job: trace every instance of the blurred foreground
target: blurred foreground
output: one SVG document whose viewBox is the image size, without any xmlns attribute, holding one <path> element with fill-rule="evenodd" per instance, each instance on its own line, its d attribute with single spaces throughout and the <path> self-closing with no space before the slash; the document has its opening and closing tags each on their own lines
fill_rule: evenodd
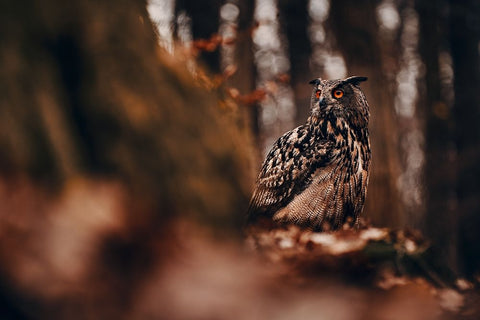
<svg viewBox="0 0 480 320">
<path fill-rule="evenodd" d="M 216 94 L 198 87 L 181 57 L 174 58 L 159 49 L 142 0 L 126 3 L 85 1 L 32 1 L 2 4 L 0 10 L 0 75 L 0 143 L 3 152 L 0 161 L 0 314 L 2 319 L 293 319 L 311 317 L 329 319 L 477 319 L 479 299 L 472 282 L 463 280 L 445 284 L 426 268 L 410 268 L 401 258 L 424 254 L 422 238 L 369 227 L 358 233 L 347 230 L 336 235 L 314 234 L 294 229 L 273 231 L 259 236 L 256 243 L 264 254 L 255 254 L 246 248 L 240 234 L 252 182 L 251 146 L 243 115 L 230 106 L 219 107 Z"/>
</svg>

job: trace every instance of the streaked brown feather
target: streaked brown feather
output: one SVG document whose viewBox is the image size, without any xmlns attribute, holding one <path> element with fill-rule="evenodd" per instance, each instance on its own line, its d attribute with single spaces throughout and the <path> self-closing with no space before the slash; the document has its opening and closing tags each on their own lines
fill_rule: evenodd
<svg viewBox="0 0 480 320">
<path fill-rule="evenodd" d="M 369 173 L 369 165 L 371 156 L 368 129 L 369 110 L 365 97 L 357 85 L 356 78 L 348 78 L 353 80 L 316 81 L 312 97 L 312 114 L 305 125 L 300 126 L 288 132 L 278 139 L 264 161 L 250 204 L 248 215 L 248 223 L 254 223 L 261 217 L 269 219 L 278 224 L 286 224 L 293 223 L 306 228 L 321 229 L 323 224 L 328 224 L 330 228 L 337 229 L 349 220 L 354 224 L 362 210 L 365 199 Z M 341 100 L 342 104 L 330 98 L 323 106 L 315 95 L 317 87 L 321 87 L 322 95 L 328 95 L 331 90 L 341 88 L 345 93 L 345 97 Z M 359 81 L 365 81 L 358 77 Z"/>
</svg>

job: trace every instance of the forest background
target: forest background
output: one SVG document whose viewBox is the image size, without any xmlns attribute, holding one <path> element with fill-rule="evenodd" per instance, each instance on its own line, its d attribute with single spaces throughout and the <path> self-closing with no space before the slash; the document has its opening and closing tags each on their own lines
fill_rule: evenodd
<svg viewBox="0 0 480 320">
<path fill-rule="evenodd" d="M 191 318 L 192 314 L 229 319 L 233 309 L 241 319 L 253 316 L 241 307 L 254 295 L 261 303 L 253 309 L 257 317 L 279 316 L 284 305 L 286 315 L 298 315 L 302 301 L 311 301 L 307 312 L 315 313 L 318 307 L 328 313 L 328 305 L 313 304 L 337 291 L 339 304 L 353 295 L 361 313 L 346 314 L 344 318 L 382 319 L 382 315 L 404 309 L 399 301 L 412 295 L 425 303 L 427 294 L 417 287 L 388 296 L 383 302 L 395 301 L 377 313 L 368 297 L 381 296 L 374 290 L 363 293 L 330 283 L 321 292 L 300 290 L 277 296 L 271 275 L 238 249 L 246 208 L 261 161 L 276 137 L 306 120 L 311 90 L 308 81 L 318 77 L 330 79 L 356 75 L 370 78 L 362 85 L 370 105 L 373 164 L 364 217 L 375 227 L 420 231 L 430 242 L 436 264 L 455 276 L 477 283 L 480 266 L 480 81 L 480 2 L 472 0 L 392 0 L 226 1 L 152 0 L 145 2 L 30 0 L 0 4 L 0 144 L 1 148 L 0 224 L 0 309 L 5 318 L 142 318 L 161 315 L 165 318 Z M 218 303 L 217 297 L 233 293 L 229 301 Z M 193 302 L 197 314 L 182 308 Z M 418 319 L 429 318 L 419 311 Z M 291 310 L 284 303 L 291 300 Z"/>
</svg>

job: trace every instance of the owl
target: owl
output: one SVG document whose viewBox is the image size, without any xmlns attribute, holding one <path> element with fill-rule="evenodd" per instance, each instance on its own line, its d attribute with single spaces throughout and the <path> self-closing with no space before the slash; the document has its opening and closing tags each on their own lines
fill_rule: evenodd
<svg viewBox="0 0 480 320">
<path fill-rule="evenodd" d="M 360 82 L 367 81 L 366 77 L 353 76 L 345 79 L 331 80 L 314 79 L 309 83 L 313 85 L 310 107 L 312 112 L 304 124 L 286 133 L 277 140 L 264 161 L 249 206 L 247 224 L 283 225 L 292 224 L 317 231 L 338 229 L 346 223 L 357 227 L 359 215 L 362 211 L 366 197 L 371 156 L 368 127 L 369 117 L 369 107 L 365 96 L 359 86 Z"/>
</svg>

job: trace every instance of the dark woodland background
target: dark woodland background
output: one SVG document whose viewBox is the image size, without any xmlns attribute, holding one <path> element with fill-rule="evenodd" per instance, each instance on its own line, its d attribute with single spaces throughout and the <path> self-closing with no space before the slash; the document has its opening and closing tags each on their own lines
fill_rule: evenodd
<svg viewBox="0 0 480 320">
<path fill-rule="evenodd" d="M 0 2 L 0 244 L 0 314 L 2 319 L 192 319 L 231 319 L 300 318 L 312 315 L 347 319 L 447 319 L 476 319 L 477 312 L 441 313 L 429 287 L 415 282 L 385 293 L 369 286 L 360 272 L 346 276 L 364 281 L 351 288 L 341 277 L 333 279 L 319 275 L 302 284 L 245 252 L 241 243 L 244 217 L 256 173 L 266 150 L 278 136 L 307 119 L 310 90 L 308 81 L 316 77 L 337 78 L 356 75 L 370 78 L 362 85 L 370 105 L 373 166 L 364 215 L 375 227 L 419 230 L 431 243 L 431 263 L 454 278 L 461 277 L 478 286 L 480 265 L 480 5 L 479 1 L 415 0 L 205 1 L 89 1 L 28 0 Z M 449 291 L 448 302 L 459 297 Z"/>
</svg>

